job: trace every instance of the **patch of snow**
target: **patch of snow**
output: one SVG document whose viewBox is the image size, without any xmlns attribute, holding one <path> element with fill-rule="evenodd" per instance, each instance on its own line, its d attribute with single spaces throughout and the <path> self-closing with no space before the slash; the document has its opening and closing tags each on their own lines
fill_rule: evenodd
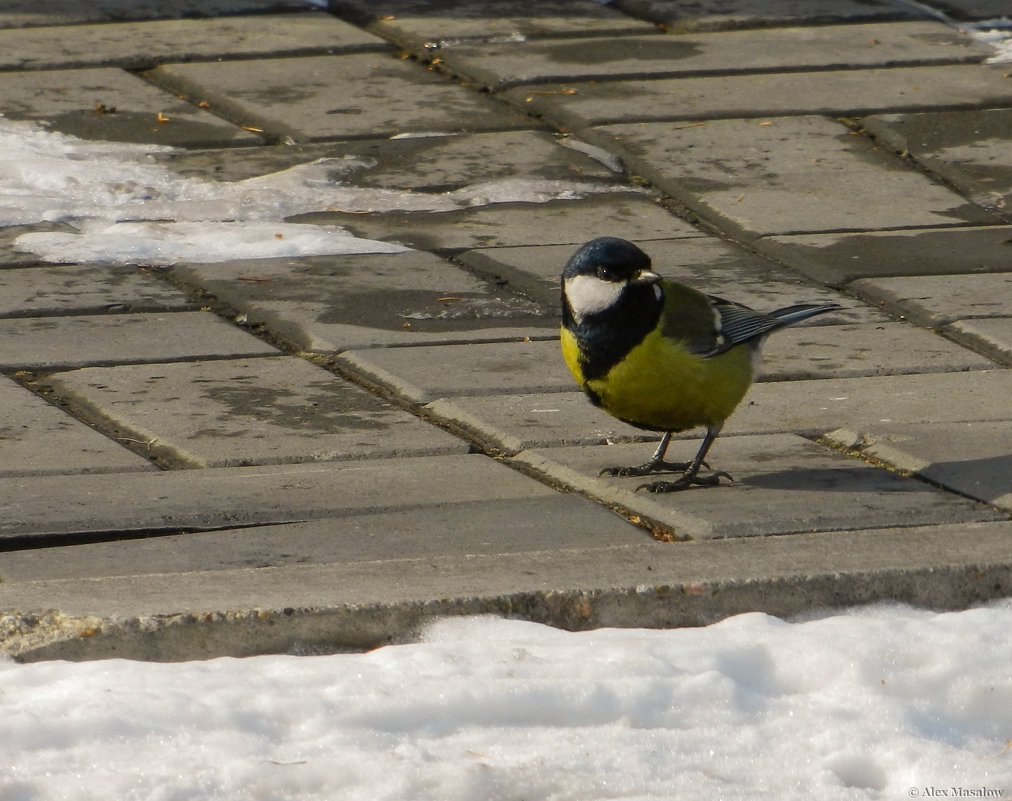
<svg viewBox="0 0 1012 801">
<path fill-rule="evenodd" d="M 763 614 L 743 614 L 704 628 L 564 632 L 537 624 L 484 617 L 441 620 L 430 627 L 420 643 L 387 647 L 363 654 L 261 657 L 169 664 L 124 661 L 0 663 L 0 796 L 12 799 L 279 799 L 363 801 L 416 801 L 648 799 L 901 799 L 967 791 L 965 797 L 1008 798 L 1012 790 L 1012 602 L 947 614 L 884 605 L 792 624 Z"/>
<path fill-rule="evenodd" d="M 50 262 L 170 264 L 178 260 L 210 262 L 249 257 L 296 256 L 403 251 L 399 245 L 359 238 L 338 226 L 297 225 L 284 222 L 287 217 L 314 212 L 444 212 L 497 203 L 537 203 L 574 199 L 615 189 L 615 185 L 514 178 L 484 182 L 438 194 L 352 186 L 342 182 L 349 174 L 375 166 L 375 161 L 351 157 L 320 159 L 277 172 L 236 182 L 216 182 L 181 176 L 151 157 L 169 148 L 86 141 L 44 130 L 31 123 L 0 120 L 0 226 L 63 222 L 74 231 L 26 233 L 14 240 L 16 247 Z"/>
</svg>

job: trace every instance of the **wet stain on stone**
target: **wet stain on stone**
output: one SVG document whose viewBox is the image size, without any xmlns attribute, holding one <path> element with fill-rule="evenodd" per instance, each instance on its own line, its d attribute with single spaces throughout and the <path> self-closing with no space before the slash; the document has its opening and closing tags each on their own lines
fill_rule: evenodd
<svg viewBox="0 0 1012 801">
<path fill-rule="evenodd" d="M 700 54 L 702 49 L 696 42 L 659 36 L 655 38 L 629 39 L 613 38 L 591 42 L 581 41 L 553 45 L 548 49 L 551 60 L 555 62 L 586 65 L 592 66 L 611 62 L 636 60 L 659 62 L 673 61 L 691 58 Z"/>
<path fill-rule="evenodd" d="M 146 144 L 153 143 L 220 144 L 231 141 L 232 131 L 220 124 L 210 124 L 176 116 L 170 111 L 165 113 L 170 122 L 160 123 L 155 112 L 117 111 L 113 113 L 97 114 L 90 110 L 82 110 L 61 113 L 47 118 L 49 129 L 87 140 L 112 141 Z"/>
<path fill-rule="evenodd" d="M 996 109 L 981 111 L 930 112 L 893 116 L 882 118 L 880 123 L 907 137 L 911 147 L 935 151 L 973 145 L 987 140 L 1012 141 L 1012 109 Z"/>
<path fill-rule="evenodd" d="M 384 404 L 363 391 L 336 380 L 314 386 L 312 392 L 302 394 L 283 388 L 235 384 L 209 388 L 205 393 L 207 398 L 222 407 L 219 418 L 224 421 L 247 419 L 299 432 L 332 433 L 353 430 L 383 431 L 390 429 L 390 421 L 382 419 L 392 411 Z M 211 427 L 198 430 L 194 435 L 233 436 Z M 248 436 L 245 431 L 238 436 Z"/>
<path fill-rule="evenodd" d="M 1007 228 L 966 230 L 952 229 L 919 231 L 915 233 L 831 235 L 806 237 L 801 241 L 784 240 L 783 244 L 802 253 L 805 257 L 836 270 L 848 280 L 858 277 L 950 274 L 955 273 L 980 273 L 1007 269 L 1012 252 L 1012 247 L 1002 242 L 1003 230 L 1007 238 Z"/>
<path fill-rule="evenodd" d="M 532 318 L 542 318 L 550 315 L 533 302 L 510 298 L 447 295 L 419 290 L 392 290 L 379 296 L 375 293 L 348 293 L 330 299 L 329 310 L 317 316 L 315 321 L 326 324 L 358 325 L 391 330 L 410 328 L 427 331 L 448 331 L 487 327 L 492 324 L 498 327 L 515 320 L 529 324 Z"/>
</svg>

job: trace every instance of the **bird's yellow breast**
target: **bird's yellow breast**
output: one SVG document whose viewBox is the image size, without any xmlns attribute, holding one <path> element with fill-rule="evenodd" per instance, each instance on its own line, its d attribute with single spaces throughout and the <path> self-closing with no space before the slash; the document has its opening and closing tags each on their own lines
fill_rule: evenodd
<svg viewBox="0 0 1012 801">
<path fill-rule="evenodd" d="M 586 380 L 581 369 L 579 345 L 574 335 L 563 327 L 561 334 L 562 352 L 567 365 L 579 384 L 596 398 L 603 409 L 618 418 L 637 426 L 663 431 L 680 431 L 699 426 L 713 426 L 728 418 L 749 389 L 753 376 L 750 348 L 737 347 L 712 358 L 703 358 L 688 351 L 679 341 L 663 337 L 659 330 L 652 331 L 602 378 Z"/>
</svg>

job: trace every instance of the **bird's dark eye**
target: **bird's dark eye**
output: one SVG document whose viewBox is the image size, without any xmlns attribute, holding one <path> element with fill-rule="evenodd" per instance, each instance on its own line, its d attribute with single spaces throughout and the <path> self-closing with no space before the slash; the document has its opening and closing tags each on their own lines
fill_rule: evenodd
<svg viewBox="0 0 1012 801">
<path fill-rule="evenodd" d="M 612 268 L 605 266 L 599 266 L 597 269 L 597 277 L 603 281 L 610 282 L 614 282 L 619 280 L 619 276 Z"/>
</svg>

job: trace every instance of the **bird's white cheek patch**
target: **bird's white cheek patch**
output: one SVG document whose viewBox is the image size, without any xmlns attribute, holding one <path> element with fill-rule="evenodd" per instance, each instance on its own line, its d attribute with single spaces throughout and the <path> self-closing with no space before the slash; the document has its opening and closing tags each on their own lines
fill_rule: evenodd
<svg viewBox="0 0 1012 801">
<path fill-rule="evenodd" d="M 565 285 L 565 292 L 577 324 L 586 316 L 603 311 L 617 302 L 625 286 L 625 283 L 607 282 L 593 276 L 583 275 L 578 275 L 566 280 Z"/>
</svg>

